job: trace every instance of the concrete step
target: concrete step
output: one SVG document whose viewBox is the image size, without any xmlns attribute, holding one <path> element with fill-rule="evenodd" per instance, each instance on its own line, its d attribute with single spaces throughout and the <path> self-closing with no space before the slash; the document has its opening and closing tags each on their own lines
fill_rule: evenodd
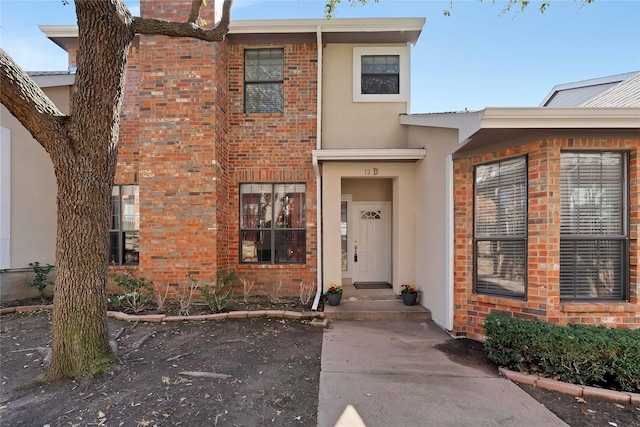
<svg viewBox="0 0 640 427">
<path fill-rule="evenodd" d="M 429 310 L 420 305 L 408 306 L 404 305 L 396 295 L 394 299 L 382 300 L 344 300 L 344 297 L 339 306 L 331 306 L 325 303 L 324 310 L 325 318 L 335 320 L 431 320 L 431 314 Z"/>
</svg>

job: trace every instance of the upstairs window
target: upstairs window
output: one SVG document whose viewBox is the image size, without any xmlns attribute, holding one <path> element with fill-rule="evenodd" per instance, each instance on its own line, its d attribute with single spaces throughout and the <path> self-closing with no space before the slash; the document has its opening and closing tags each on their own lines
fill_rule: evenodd
<svg viewBox="0 0 640 427">
<path fill-rule="evenodd" d="M 274 49 L 251 49 L 245 50 L 245 104 L 244 109 L 246 114 L 255 113 L 282 113 L 284 109 L 284 55 L 282 47 Z"/>
<path fill-rule="evenodd" d="M 110 221 L 110 238 L 109 263 L 116 265 L 130 265 L 139 263 L 139 232 L 140 220 L 139 185 L 114 185 L 112 192 L 112 201 Z"/>
<path fill-rule="evenodd" d="M 258 183 L 244 183 L 240 187 L 240 262 L 247 263 L 280 264 L 305 263 L 306 259 L 306 185 L 299 183 L 273 184 Z"/>
<path fill-rule="evenodd" d="M 628 202 L 626 153 L 617 152 L 562 152 L 561 157 L 561 207 L 560 264 L 560 296 L 562 300 L 600 299 L 609 300 L 621 300 L 626 298 L 628 279 L 628 227 L 625 213 Z"/>
<path fill-rule="evenodd" d="M 400 94 L 400 55 L 363 55 L 361 58 L 361 94 Z"/>
<path fill-rule="evenodd" d="M 410 90 L 410 50 L 408 46 L 381 46 L 377 47 L 353 47 L 353 102 L 408 102 Z"/>
<path fill-rule="evenodd" d="M 526 295 L 527 193 L 527 166 L 526 157 L 518 157 L 475 167 L 474 220 L 474 291 L 479 294 L 497 295 L 524 299 Z"/>
</svg>

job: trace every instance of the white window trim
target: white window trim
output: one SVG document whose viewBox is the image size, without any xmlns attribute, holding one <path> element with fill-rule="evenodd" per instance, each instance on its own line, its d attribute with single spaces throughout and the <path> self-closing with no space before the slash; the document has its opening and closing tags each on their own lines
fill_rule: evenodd
<svg viewBox="0 0 640 427">
<path fill-rule="evenodd" d="M 353 47 L 353 102 L 409 102 L 410 98 L 410 47 L 408 43 L 406 46 Z M 361 94 L 361 57 L 365 55 L 399 55 L 400 61 L 400 73 L 399 75 L 400 89 L 400 94 Z"/>
</svg>

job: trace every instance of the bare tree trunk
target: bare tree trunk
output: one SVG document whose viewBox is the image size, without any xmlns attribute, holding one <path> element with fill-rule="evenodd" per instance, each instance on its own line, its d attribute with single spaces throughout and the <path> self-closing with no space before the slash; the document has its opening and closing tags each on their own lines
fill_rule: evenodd
<svg viewBox="0 0 640 427">
<path fill-rule="evenodd" d="M 87 161 L 80 160 L 69 164 L 55 165 L 58 184 L 58 219 L 56 261 L 56 276 L 54 300 L 52 336 L 52 362 L 45 378 L 52 379 L 66 377 L 81 378 L 103 373 L 112 367 L 115 359 L 108 343 L 108 332 L 106 320 L 106 288 L 108 245 L 108 217 L 110 210 L 112 176 L 95 176 L 96 172 Z"/>
<path fill-rule="evenodd" d="M 103 0 L 76 0 L 80 42 L 77 59 L 76 88 L 87 88 L 73 91 L 72 110 L 66 133 L 52 146 L 65 148 L 52 155 L 58 190 L 56 265 L 52 337 L 52 362 L 44 378 L 53 379 L 65 377 L 80 378 L 97 375 L 107 371 L 112 367 L 116 359 L 109 346 L 106 318 L 106 294 L 108 267 L 108 241 L 111 195 L 117 159 L 117 144 L 119 129 L 119 113 L 122 100 L 127 54 L 133 35 L 130 16 L 119 1 L 107 2 Z"/>
</svg>

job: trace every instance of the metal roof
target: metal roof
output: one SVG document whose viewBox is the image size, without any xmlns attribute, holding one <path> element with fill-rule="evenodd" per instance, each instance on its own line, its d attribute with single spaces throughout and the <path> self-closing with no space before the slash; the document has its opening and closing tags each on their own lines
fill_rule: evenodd
<svg viewBox="0 0 640 427">
<path fill-rule="evenodd" d="M 584 107 L 640 107 L 640 72 L 634 76 L 614 86 L 592 99 L 582 105 Z"/>
<path fill-rule="evenodd" d="M 545 107 L 578 107 L 585 106 L 605 93 L 617 87 L 622 83 L 630 79 L 639 74 L 639 71 L 621 74 L 557 85 L 551 91 L 543 101 L 540 106 Z M 621 96 L 626 97 L 625 92 L 632 88 L 627 87 L 615 92 L 619 98 Z M 602 103 L 596 106 L 623 106 L 615 104 L 606 104 Z M 624 106 L 640 106 L 637 104 L 625 105 Z M 610 102 L 615 101 L 611 97 Z"/>
</svg>

